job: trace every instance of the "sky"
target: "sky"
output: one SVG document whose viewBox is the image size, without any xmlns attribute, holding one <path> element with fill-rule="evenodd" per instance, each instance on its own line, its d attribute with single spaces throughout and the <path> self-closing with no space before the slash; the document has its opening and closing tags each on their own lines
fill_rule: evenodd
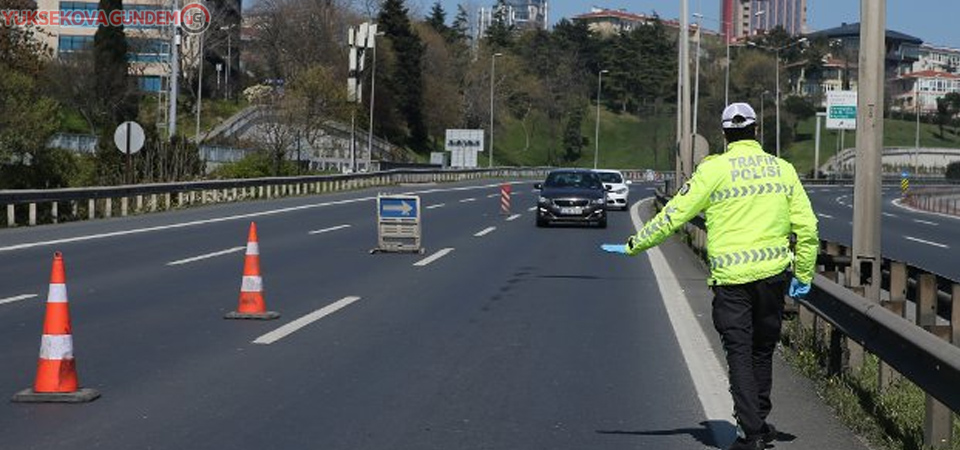
<svg viewBox="0 0 960 450">
<path fill-rule="evenodd" d="M 957 20 L 960 16 L 960 0 L 887 0 L 887 20 L 888 28 L 917 37 L 928 43 L 960 48 L 960 29 L 957 25 Z M 562 17 L 570 17 L 590 11 L 591 5 L 613 9 L 625 9 L 630 12 L 639 13 L 657 12 L 661 17 L 673 19 L 678 17 L 681 0 L 550 0 L 551 21 L 556 22 Z M 859 22 L 859 0 L 808 0 L 808 25 L 812 31 L 835 27 L 844 22 L 850 23 Z M 698 4 L 702 5 L 704 17 L 716 19 L 720 16 L 720 0 L 689 0 L 690 13 L 697 12 Z M 440 0 L 451 18 L 459 2 L 476 7 L 492 5 L 495 0 Z M 425 12 L 435 0 L 412 0 L 411 6 Z M 719 29 L 718 24 L 707 21 L 706 28 Z"/>
</svg>

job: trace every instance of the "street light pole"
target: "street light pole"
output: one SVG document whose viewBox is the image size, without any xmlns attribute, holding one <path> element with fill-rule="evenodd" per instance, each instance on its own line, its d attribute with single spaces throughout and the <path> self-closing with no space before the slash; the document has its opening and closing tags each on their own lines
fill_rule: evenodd
<svg viewBox="0 0 960 450">
<path fill-rule="evenodd" d="M 780 85 L 780 50 L 778 47 L 776 54 L 776 96 L 775 100 L 776 114 L 776 155 L 779 159 L 781 155 L 781 135 L 780 112 L 780 100 L 781 96 Z"/>
<path fill-rule="evenodd" d="M 696 38 L 697 40 L 695 58 L 696 60 L 695 64 L 694 87 L 692 130 L 692 134 L 696 135 L 698 128 L 699 93 L 700 81 L 699 76 L 700 72 L 701 46 L 702 35 L 701 32 L 703 15 L 698 12 L 693 15 L 697 18 L 697 31 Z"/>
<path fill-rule="evenodd" d="M 680 176 L 676 184 L 677 189 L 692 175 L 692 144 L 690 106 L 691 94 L 689 74 L 689 9 L 688 0 L 681 0 L 680 23 L 680 66 L 678 82 L 681 88 L 679 153 L 678 157 L 680 169 Z"/>
<path fill-rule="evenodd" d="M 377 52 L 376 37 L 385 35 L 382 31 L 374 34 L 371 37 L 373 49 L 371 79 L 370 106 L 369 116 L 368 145 L 366 163 L 366 167 L 367 173 L 371 171 L 373 144 L 374 118 L 375 99 L 376 87 Z"/>
<path fill-rule="evenodd" d="M 860 55 L 856 158 L 854 202 L 852 286 L 864 287 L 864 297 L 878 304 L 880 300 L 881 276 L 881 173 L 882 169 L 881 156 L 883 141 L 885 28 L 886 22 L 886 0 L 861 0 Z"/>
<path fill-rule="evenodd" d="M 601 108 L 602 75 L 610 72 L 606 69 L 598 71 L 597 105 L 596 125 L 595 140 L 595 149 L 594 170 L 598 169 L 599 149 L 600 118 Z"/>
<path fill-rule="evenodd" d="M 919 159 L 920 137 L 920 92 L 919 85 L 921 81 L 919 75 L 915 80 L 915 99 L 916 121 L 915 143 L 914 162 L 914 176 L 919 176 Z"/>
<path fill-rule="evenodd" d="M 201 31 L 199 35 L 199 48 L 198 59 L 199 69 L 197 85 L 196 125 L 194 141 L 198 144 L 200 143 L 200 127 L 202 104 L 202 89 L 203 77 L 204 55 L 204 35 Z"/>
<path fill-rule="evenodd" d="M 494 53 L 491 57 L 491 67 L 490 90 L 490 123 L 489 136 L 490 138 L 488 160 L 488 167 L 493 167 L 494 132 L 494 94 L 495 72 L 495 66 L 496 58 L 502 56 L 502 53 Z"/>
</svg>

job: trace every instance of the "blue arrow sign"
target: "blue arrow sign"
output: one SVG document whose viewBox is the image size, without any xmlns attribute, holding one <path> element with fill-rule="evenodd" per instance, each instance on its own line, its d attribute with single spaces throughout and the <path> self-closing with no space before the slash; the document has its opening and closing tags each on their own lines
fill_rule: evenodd
<svg viewBox="0 0 960 450">
<path fill-rule="evenodd" d="M 406 218 L 410 219 L 417 218 L 418 208 L 418 198 L 379 198 L 380 218 Z"/>
</svg>

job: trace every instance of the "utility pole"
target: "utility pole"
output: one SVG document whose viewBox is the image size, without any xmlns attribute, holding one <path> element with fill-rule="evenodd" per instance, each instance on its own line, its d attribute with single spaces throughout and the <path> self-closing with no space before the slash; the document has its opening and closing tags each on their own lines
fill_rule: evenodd
<svg viewBox="0 0 960 450">
<path fill-rule="evenodd" d="M 194 139 L 199 146 L 200 142 L 201 115 L 202 111 L 202 91 L 203 77 L 204 55 L 204 35 L 202 31 L 198 36 L 199 42 L 198 64 L 199 68 L 197 86 L 196 122 L 195 136 Z"/>
<path fill-rule="evenodd" d="M 598 72 L 597 104 L 596 128 L 595 135 L 595 149 L 594 170 L 598 169 L 599 153 L 600 118 L 601 108 L 602 75 L 610 72 L 605 69 Z"/>
<path fill-rule="evenodd" d="M 857 129 L 857 149 L 854 198 L 853 247 L 853 287 L 864 287 L 864 296 L 871 301 L 880 303 L 881 273 L 881 212 L 882 200 L 881 193 L 882 171 L 881 160 L 883 145 L 883 115 L 884 107 L 886 0 L 861 0 L 861 11 L 859 85 Z"/>
<path fill-rule="evenodd" d="M 179 63 L 180 28 L 177 24 L 171 25 L 173 29 L 170 53 L 171 69 L 169 103 L 169 113 L 168 138 L 172 140 L 176 134 L 177 116 L 177 102 L 179 91 L 178 81 L 180 68 Z M 173 10 L 177 11 L 180 9 L 178 0 L 173 0 Z"/>
<path fill-rule="evenodd" d="M 498 57 L 502 56 L 502 53 L 494 53 L 491 57 L 490 95 L 490 125 L 489 134 L 490 140 L 488 158 L 488 167 L 492 168 L 493 166 L 494 132 L 494 99 L 495 75 L 496 67 L 495 62 Z"/>
<path fill-rule="evenodd" d="M 689 60 L 690 46 L 689 31 L 690 25 L 688 0 L 681 0 L 680 21 L 680 64 L 679 83 L 681 87 L 681 93 L 679 150 L 680 172 L 675 188 L 679 188 L 692 174 L 692 144 L 690 106 L 691 100 L 691 94 L 689 72 Z"/>
</svg>

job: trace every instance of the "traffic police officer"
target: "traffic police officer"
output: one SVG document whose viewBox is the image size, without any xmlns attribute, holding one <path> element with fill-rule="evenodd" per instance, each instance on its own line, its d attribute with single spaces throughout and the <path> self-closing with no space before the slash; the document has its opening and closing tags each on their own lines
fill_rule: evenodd
<svg viewBox="0 0 960 450">
<path fill-rule="evenodd" d="M 761 449 L 776 437 L 776 430 L 765 421 L 771 409 L 772 357 L 781 332 L 781 321 L 788 281 L 790 296 L 801 297 L 807 293 L 813 278 L 818 246 L 817 221 L 794 167 L 788 162 L 764 152 L 755 134 L 756 114 L 747 103 L 736 103 L 726 107 L 722 117 L 722 125 L 728 146 L 725 154 L 708 157 L 659 214 L 628 240 L 625 250 L 628 255 L 636 255 L 662 242 L 685 223 L 704 210 L 706 218 L 708 260 L 711 273 L 709 281 L 715 296 L 713 302 L 713 322 L 722 339 L 729 370 L 730 387 L 738 425 L 738 438 L 730 449 Z M 796 235 L 795 250 L 790 249 L 790 234 Z M 793 281 L 788 270 L 792 262 Z"/>
</svg>

